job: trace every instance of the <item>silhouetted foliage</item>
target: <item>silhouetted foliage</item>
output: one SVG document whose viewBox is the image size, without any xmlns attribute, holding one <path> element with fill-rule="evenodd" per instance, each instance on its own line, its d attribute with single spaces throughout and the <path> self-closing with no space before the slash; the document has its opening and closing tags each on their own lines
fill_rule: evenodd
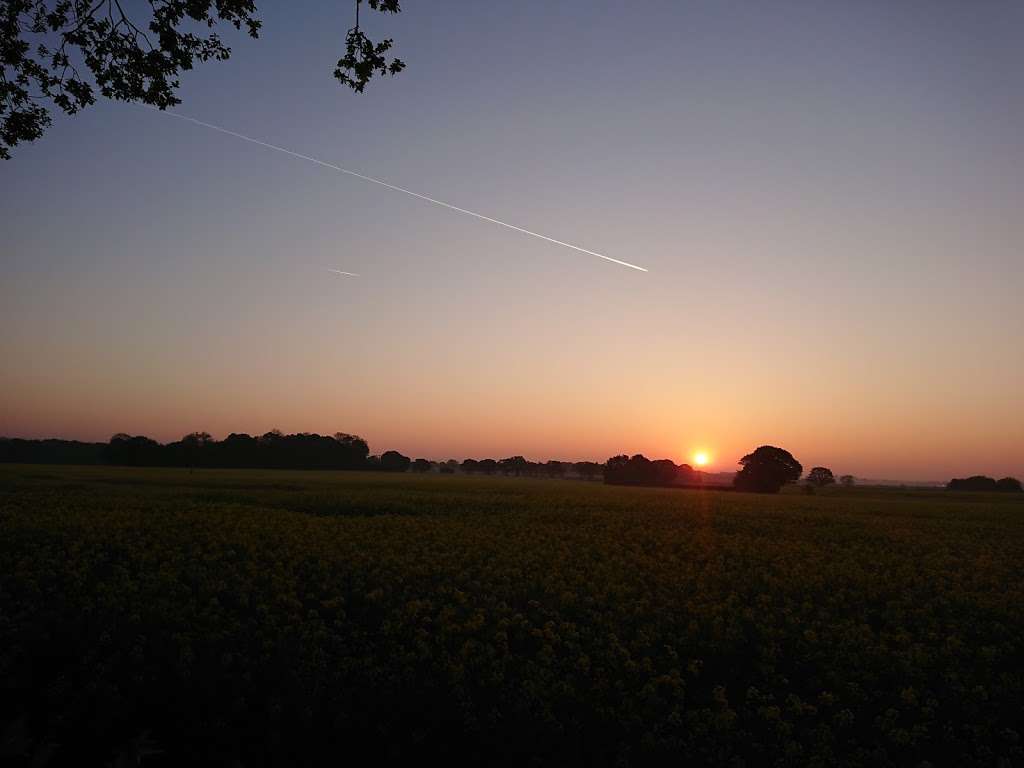
<svg viewBox="0 0 1024 768">
<path fill-rule="evenodd" d="M 786 450 L 772 446 L 760 446 L 753 452 L 743 457 L 739 462 L 742 468 L 734 477 L 734 486 L 740 490 L 762 493 L 777 493 L 784 484 L 797 482 L 802 474 L 802 465 Z"/>
<path fill-rule="evenodd" d="M 52 439 L 32 440 L 17 438 L 0 438 L 0 463 L 69 464 L 91 465 L 104 463 L 105 458 L 106 444 Z"/>
<path fill-rule="evenodd" d="M 604 465 L 604 479 L 606 483 L 621 483 L 625 481 L 627 474 L 627 468 L 631 458 L 625 454 L 620 454 L 609 458 Z"/>
<path fill-rule="evenodd" d="M 410 458 L 397 451 L 389 450 L 382 454 L 380 458 L 380 468 L 382 471 L 395 472 L 405 472 L 409 469 L 411 462 Z"/>
<path fill-rule="evenodd" d="M 361 438 L 343 433 L 330 437 L 307 433 L 285 435 L 276 429 L 256 439 L 246 434 L 233 433 L 222 441 L 216 441 L 206 432 L 197 432 L 187 435 L 179 441 L 162 445 L 146 437 L 116 434 L 105 448 L 103 458 L 105 463 L 132 466 L 159 466 L 251 468 L 328 469 L 369 469 L 367 461 L 368 444 Z"/>
<path fill-rule="evenodd" d="M 428 459 L 418 458 L 412 462 L 412 471 L 416 473 L 426 473 L 431 471 L 432 465 Z"/>
<path fill-rule="evenodd" d="M 1021 481 L 1012 477 L 1004 477 L 997 481 L 997 490 L 1003 492 L 1020 492 L 1023 490 Z"/>
<path fill-rule="evenodd" d="M 840 477 L 839 481 L 842 486 L 847 487 L 853 487 L 855 484 L 855 479 L 853 475 L 846 474 Z"/>
<path fill-rule="evenodd" d="M 112 464 L 130 466 L 158 466 L 169 462 L 170 457 L 160 444 L 149 438 L 142 436 L 131 436 L 124 433 L 118 433 L 112 437 L 107 447 L 105 458 L 107 463 Z"/>
<path fill-rule="evenodd" d="M 995 479 L 990 477 L 978 475 L 965 478 L 955 478 L 949 481 L 946 487 L 950 490 L 991 491 L 997 490 L 997 483 Z"/>
<path fill-rule="evenodd" d="M 830 469 L 823 467 L 813 467 L 809 473 L 806 480 L 808 486 L 817 487 L 823 487 L 835 483 L 835 477 Z"/>
<path fill-rule="evenodd" d="M 402 71 L 406 65 L 399 59 L 392 59 L 389 63 L 385 55 L 393 45 L 393 39 L 386 39 L 377 44 L 369 39 L 360 28 L 359 15 L 361 0 L 356 0 L 355 17 L 355 26 L 347 31 L 346 38 L 346 53 L 338 62 L 334 74 L 335 78 L 356 92 L 361 93 L 370 79 L 376 74 L 383 75 L 395 75 Z M 368 0 L 368 5 L 376 11 L 396 13 L 400 11 L 399 0 Z"/>
<path fill-rule="evenodd" d="M 637 454 L 631 457 L 621 455 L 610 458 L 604 466 L 604 478 L 606 483 L 613 484 L 665 486 L 680 484 L 690 484 L 699 483 L 699 475 L 688 464 L 678 465 L 667 459 L 651 461 L 641 454 Z"/>
<path fill-rule="evenodd" d="M 520 476 L 528 469 L 528 461 L 522 456 L 517 456 L 519 455 L 503 459 L 498 462 L 498 466 L 505 475 L 511 475 Z"/>
<path fill-rule="evenodd" d="M 96 90 L 106 98 L 149 105 L 161 109 L 181 103 L 176 94 L 181 71 L 191 70 L 196 63 L 227 60 L 232 52 L 216 32 L 202 33 L 224 23 L 257 39 L 261 27 L 254 0 L 172 0 L 132 4 L 109 0 L 5 0 L 0 11 L 0 158 L 10 158 L 10 150 L 20 142 L 38 139 L 51 122 L 48 104 L 70 115 L 96 102 Z M 359 23 L 360 0 L 355 1 L 355 25 L 346 33 L 345 50 L 333 73 L 338 82 L 360 93 L 374 75 L 397 74 L 406 66 L 401 60 L 385 58 L 393 43 L 389 38 L 376 43 L 364 34 Z M 384 13 L 399 13 L 399 0 L 366 0 L 369 8 Z"/>
<path fill-rule="evenodd" d="M 564 477 L 567 470 L 567 465 L 561 461 L 549 460 L 544 465 L 545 472 L 549 477 L 556 478 Z"/>
<path fill-rule="evenodd" d="M 977 475 L 966 478 L 950 480 L 946 487 L 950 490 L 966 491 L 1017 492 L 1022 490 L 1021 482 L 1015 478 L 1007 477 L 999 480 L 986 476 Z"/>
<path fill-rule="evenodd" d="M 462 471 L 468 474 L 473 474 L 478 471 L 480 462 L 474 459 L 466 458 L 461 464 Z"/>
<path fill-rule="evenodd" d="M 603 469 L 603 465 L 592 461 L 581 461 L 575 463 L 573 467 L 577 475 L 585 479 L 593 479 L 602 473 Z"/>
<path fill-rule="evenodd" d="M 498 469 L 498 462 L 493 459 L 483 459 L 478 462 L 478 469 L 483 473 L 489 475 L 495 474 Z"/>
<path fill-rule="evenodd" d="M 651 465 L 653 476 L 653 484 L 660 485 L 670 485 L 675 483 L 679 480 L 680 468 L 672 461 L 668 459 L 652 460 Z"/>
</svg>

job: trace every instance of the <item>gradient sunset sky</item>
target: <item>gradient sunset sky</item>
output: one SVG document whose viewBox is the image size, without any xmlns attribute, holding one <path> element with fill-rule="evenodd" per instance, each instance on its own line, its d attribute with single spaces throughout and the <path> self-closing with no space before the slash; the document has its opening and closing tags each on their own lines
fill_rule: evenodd
<svg viewBox="0 0 1024 768">
<path fill-rule="evenodd" d="M 1024 476 L 1024 2 L 427 2 L 408 0 L 397 18 L 366 13 L 371 37 L 392 36 L 408 70 L 355 96 L 330 77 L 351 19 L 347 2 L 302 3 L 302 14 L 265 2 L 261 40 L 233 36 L 230 62 L 203 65 L 183 79 L 181 112 L 650 269 L 647 275 L 533 239 L 142 108 L 104 102 L 54 126 L 0 167 L 0 435 L 104 440 L 121 431 L 170 440 L 189 432 L 346 431 L 363 435 L 376 453 L 393 447 L 413 456 L 596 459 L 623 452 L 688 461 L 702 447 L 721 471 L 760 443 L 782 445 L 804 463 L 869 477 L 936 479 L 976 473 Z"/>
</svg>

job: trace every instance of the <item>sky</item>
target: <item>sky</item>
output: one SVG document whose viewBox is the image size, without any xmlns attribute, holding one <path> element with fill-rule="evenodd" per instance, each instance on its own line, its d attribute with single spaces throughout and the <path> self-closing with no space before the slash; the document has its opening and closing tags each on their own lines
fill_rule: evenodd
<svg viewBox="0 0 1024 768">
<path fill-rule="evenodd" d="M 764 443 L 786 447 L 802 462 L 864 477 L 926 480 L 978 473 L 1024 476 L 1024 302 L 1024 5 L 1016 2 L 664 2 L 407 0 L 400 16 L 363 15 L 370 37 L 391 37 L 407 71 L 353 94 L 330 76 L 352 19 L 344 2 L 304 2 L 302 14 L 263 2 L 261 39 L 230 35 L 232 58 L 184 73 L 177 111 L 649 269 L 646 274 L 541 241 L 138 106 L 103 102 L 70 119 L 57 117 L 45 136 L 0 166 L 0 435 L 105 440 L 120 431 L 172 441 L 189 432 L 344 431 L 363 435 L 375 453 L 390 449 L 435 459 L 522 454 L 532 459 L 603 459 L 620 452 L 688 462 L 698 448 L 710 452 L 713 470 L 733 470 L 739 457 Z"/>
</svg>

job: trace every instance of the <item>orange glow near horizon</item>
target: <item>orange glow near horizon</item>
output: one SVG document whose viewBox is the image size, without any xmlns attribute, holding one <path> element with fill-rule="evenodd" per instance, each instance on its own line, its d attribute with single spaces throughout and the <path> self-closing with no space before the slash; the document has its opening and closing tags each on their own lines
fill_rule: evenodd
<svg viewBox="0 0 1024 768">
<path fill-rule="evenodd" d="M 698 450 L 693 455 L 693 462 L 698 467 L 705 467 L 709 465 L 711 461 L 711 458 L 708 452 L 704 450 Z"/>
</svg>

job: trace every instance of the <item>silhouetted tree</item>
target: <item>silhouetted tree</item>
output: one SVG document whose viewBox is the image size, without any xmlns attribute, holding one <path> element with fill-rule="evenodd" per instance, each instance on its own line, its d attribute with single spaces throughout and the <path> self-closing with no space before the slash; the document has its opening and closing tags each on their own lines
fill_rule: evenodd
<svg viewBox="0 0 1024 768">
<path fill-rule="evenodd" d="M 602 472 L 603 467 L 596 462 L 590 461 L 582 461 L 574 463 L 574 471 L 581 477 L 588 480 L 592 479 Z"/>
<path fill-rule="evenodd" d="M 545 472 L 549 477 L 556 478 L 564 477 L 567 467 L 562 461 L 549 460 L 544 465 Z"/>
<path fill-rule="evenodd" d="M 229 58 L 231 51 L 216 32 L 202 33 L 219 23 L 243 30 L 256 39 L 261 27 L 254 0 L 163 0 L 145 3 L 122 3 L 115 0 L 6 0 L 0 10 L 0 158 L 9 158 L 11 149 L 20 142 L 36 140 L 50 124 L 49 104 L 70 115 L 96 102 L 96 90 L 106 98 L 149 105 L 162 109 L 181 103 L 176 94 L 181 71 L 191 70 L 196 63 Z M 360 0 L 355 1 L 355 25 L 346 33 L 344 54 L 338 61 L 333 74 L 340 83 L 360 93 L 374 75 L 397 74 L 406 66 L 399 59 L 385 57 L 394 42 L 387 38 L 375 44 L 359 27 Z M 386 13 L 399 13 L 399 0 L 366 0 L 371 9 Z"/>
<path fill-rule="evenodd" d="M 389 450 L 382 454 L 380 458 L 380 466 L 381 470 L 391 472 L 405 472 L 409 469 L 411 462 L 410 458 L 394 450 Z"/>
<path fill-rule="evenodd" d="M 478 462 L 478 469 L 485 474 L 492 475 L 498 470 L 498 462 L 493 459 L 483 459 Z"/>
<path fill-rule="evenodd" d="M 997 481 L 997 490 L 1003 492 L 1020 492 L 1023 490 L 1021 481 L 1012 477 L 1005 477 Z"/>
<path fill-rule="evenodd" d="M 0 463 L 70 464 L 91 465 L 104 463 L 108 448 L 106 443 L 91 443 L 54 439 L 32 440 L 0 437 Z"/>
<path fill-rule="evenodd" d="M 528 461 L 522 456 L 517 455 L 500 460 L 497 464 L 505 475 L 514 474 L 519 477 L 528 467 Z"/>
<path fill-rule="evenodd" d="M 367 469 L 368 446 L 365 441 L 356 436 L 340 433 L 333 438 L 313 433 L 303 433 L 286 435 L 275 429 L 256 439 L 246 434 L 233 433 L 224 440 L 218 442 L 205 432 L 192 433 L 175 442 L 161 445 L 147 438 L 134 438 L 123 434 L 115 435 L 102 453 L 106 463 L 138 465 L 315 469 Z"/>
<path fill-rule="evenodd" d="M 473 474 L 478 471 L 480 462 L 474 459 L 468 458 L 461 463 L 461 470 L 468 474 Z"/>
<path fill-rule="evenodd" d="M 180 460 L 174 463 L 190 467 L 204 466 L 208 463 L 204 459 L 208 458 L 209 447 L 215 442 L 208 432 L 194 432 L 184 436 L 174 448 L 173 453 L 177 454 Z M 173 446 L 168 446 L 169 450 Z"/>
<path fill-rule="evenodd" d="M 610 458 L 605 465 L 605 483 L 614 484 L 645 485 L 659 486 L 672 485 L 678 481 L 680 468 L 673 461 L 666 459 L 651 461 L 641 454 L 637 454 L 631 457 L 621 455 Z"/>
<path fill-rule="evenodd" d="M 830 469 L 823 467 L 813 467 L 806 478 L 807 486 L 822 487 L 835 483 L 835 477 Z"/>
<path fill-rule="evenodd" d="M 764 493 L 777 493 L 784 484 L 797 482 L 802 474 L 802 465 L 786 450 L 772 446 L 761 446 L 740 460 L 741 469 L 734 478 L 734 486 L 740 490 Z"/>
<path fill-rule="evenodd" d="M 853 487 L 855 484 L 855 479 L 853 475 L 846 474 L 840 477 L 839 481 L 842 486 L 847 487 Z"/>
<path fill-rule="evenodd" d="M 961 479 L 951 479 L 947 485 L 947 489 L 952 490 L 985 491 L 993 491 L 997 490 L 997 483 L 995 479 L 990 477 L 979 475 Z"/>
<path fill-rule="evenodd" d="M 412 463 L 412 471 L 416 473 L 426 473 L 431 471 L 432 465 L 430 461 L 422 458 L 417 458 Z"/>
<path fill-rule="evenodd" d="M 1002 491 L 1012 492 L 1021 491 L 1022 487 L 1020 481 L 1011 477 L 1002 478 L 998 481 L 990 477 L 979 475 L 961 479 L 953 479 L 945 486 L 950 490 L 975 491 L 987 491 L 991 492 Z"/>
<path fill-rule="evenodd" d="M 259 442 L 250 435 L 243 433 L 231 433 L 222 441 L 213 445 L 211 465 L 223 467 L 258 467 L 262 465 L 259 449 Z"/>
<path fill-rule="evenodd" d="M 131 466 L 156 466 L 164 464 L 165 452 L 159 443 L 149 438 L 142 436 L 132 436 L 122 433 L 118 433 L 111 438 L 105 453 L 105 459 L 108 464 Z"/>
<path fill-rule="evenodd" d="M 629 470 L 631 458 L 625 454 L 619 454 L 608 459 L 605 464 L 604 471 L 604 481 L 609 484 L 625 484 L 630 482 L 630 474 Z"/>
<path fill-rule="evenodd" d="M 671 485 L 676 482 L 678 471 L 677 465 L 669 459 L 653 460 L 651 466 L 652 477 L 651 478 L 652 484 L 659 485 Z"/>
<path fill-rule="evenodd" d="M 612 483 L 624 475 L 625 469 L 628 465 L 630 457 L 625 454 L 620 454 L 609 458 L 605 463 L 604 468 L 604 476 L 605 482 Z"/>
<path fill-rule="evenodd" d="M 334 439 L 338 444 L 341 450 L 340 454 L 341 468 L 350 469 L 360 468 L 365 465 L 366 459 L 369 453 L 369 447 L 366 441 L 360 436 L 339 432 L 334 434 Z"/>
<path fill-rule="evenodd" d="M 674 483 L 678 484 L 689 485 L 704 485 L 704 477 L 703 473 L 684 463 L 676 467 Z"/>
</svg>

